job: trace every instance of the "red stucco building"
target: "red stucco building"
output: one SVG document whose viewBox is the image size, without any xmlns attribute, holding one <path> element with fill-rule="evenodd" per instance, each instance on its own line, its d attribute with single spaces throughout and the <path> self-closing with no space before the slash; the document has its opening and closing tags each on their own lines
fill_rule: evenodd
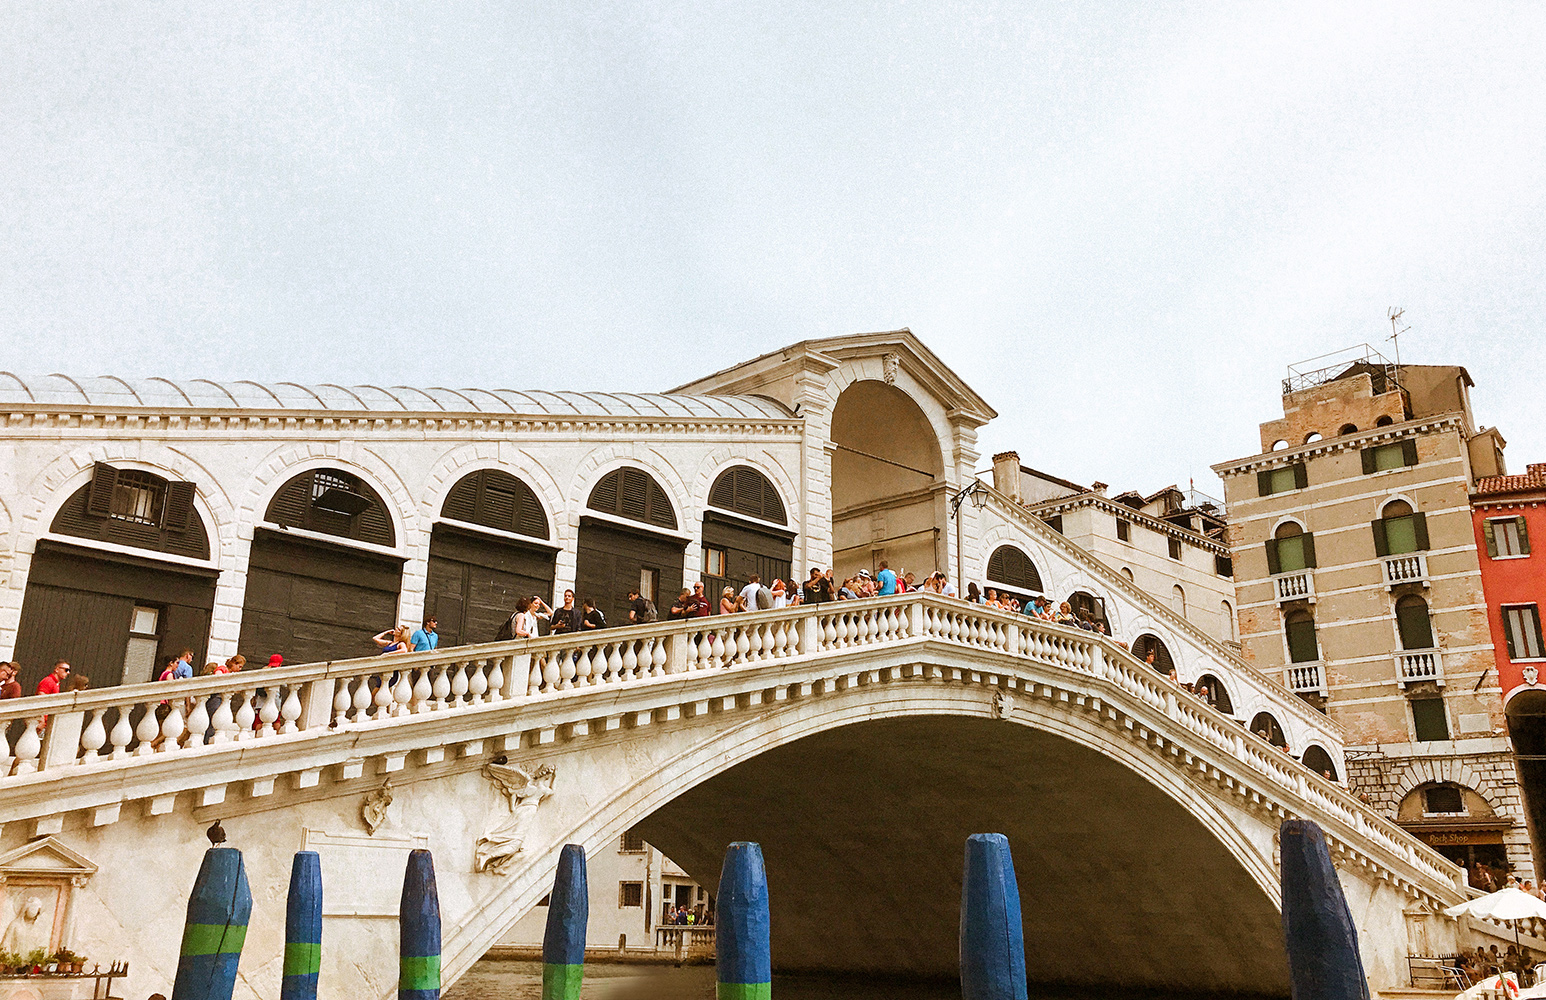
<svg viewBox="0 0 1546 1000">
<path fill-rule="evenodd" d="M 1537 867 L 1541 871 L 1546 823 L 1546 639 L 1543 635 L 1541 609 L 1546 603 L 1546 463 L 1531 464 L 1523 475 L 1478 478 L 1471 500 L 1474 530 L 1480 558 L 1481 573 L 1501 690 Z"/>
</svg>

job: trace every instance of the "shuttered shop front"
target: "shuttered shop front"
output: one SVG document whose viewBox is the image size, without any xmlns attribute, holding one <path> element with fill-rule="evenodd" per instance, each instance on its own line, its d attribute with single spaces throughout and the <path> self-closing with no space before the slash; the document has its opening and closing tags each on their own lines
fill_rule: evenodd
<svg viewBox="0 0 1546 1000">
<path fill-rule="evenodd" d="M 45 539 L 39 542 L 31 563 L 14 653 L 25 692 L 31 693 L 41 677 L 60 659 L 70 662 L 75 673 L 89 677 L 93 687 L 154 680 L 165 657 L 178 655 L 184 648 L 193 650 L 196 669 L 202 665 L 206 650 L 218 572 L 124 554 L 103 552 Z"/>
<path fill-rule="evenodd" d="M 747 584 L 751 575 L 756 573 L 764 585 L 770 585 L 774 579 L 789 579 L 792 567 L 794 533 L 754 523 L 720 511 L 708 510 L 704 514 L 703 543 L 705 549 L 723 552 L 723 576 L 705 576 L 706 589 L 732 586 L 737 592 Z M 719 596 L 718 591 L 708 594 L 717 613 Z M 717 568 L 718 558 L 706 559 L 710 568 Z"/>
<path fill-rule="evenodd" d="M 654 583 L 654 593 L 645 595 L 654 600 L 662 619 L 682 586 L 686 541 L 650 531 L 642 525 L 635 528 L 585 516 L 581 520 L 578 544 L 576 578 L 576 599 L 593 598 L 606 617 L 609 625 L 628 625 L 627 592 L 632 589 L 648 590 L 647 580 Z"/>
<path fill-rule="evenodd" d="M 437 618 L 441 646 L 494 641 L 502 625 L 507 621 L 520 597 L 538 595 L 552 605 L 555 556 L 553 548 L 501 538 L 438 523 L 432 533 L 427 578 L 426 613 Z"/>
<path fill-rule="evenodd" d="M 253 541 L 239 641 L 240 651 L 251 661 L 265 663 L 271 654 L 280 653 L 287 664 L 367 656 L 379 652 L 371 636 L 396 624 L 403 560 L 392 556 L 258 528 Z"/>
</svg>

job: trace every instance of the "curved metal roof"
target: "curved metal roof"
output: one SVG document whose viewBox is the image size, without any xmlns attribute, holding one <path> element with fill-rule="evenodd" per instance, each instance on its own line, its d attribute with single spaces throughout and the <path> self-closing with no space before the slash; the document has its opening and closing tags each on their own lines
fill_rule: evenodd
<svg viewBox="0 0 1546 1000">
<path fill-rule="evenodd" d="M 36 377 L 0 372 L 0 408 L 45 405 L 148 408 L 160 411 L 183 409 L 232 409 L 433 412 L 550 417 L 579 416 L 741 418 L 787 419 L 793 415 L 781 404 L 761 396 L 739 395 L 577 392 L 540 390 L 420 388 L 404 386 L 303 385 L 295 383 L 221 382 L 199 379 L 178 382 L 161 378 L 126 379 L 113 376 L 78 378 L 58 374 Z"/>
</svg>

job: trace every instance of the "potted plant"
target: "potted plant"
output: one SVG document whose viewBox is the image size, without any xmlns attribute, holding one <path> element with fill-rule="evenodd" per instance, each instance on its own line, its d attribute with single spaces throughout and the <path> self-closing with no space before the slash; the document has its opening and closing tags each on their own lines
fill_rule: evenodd
<svg viewBox="0 0 1546 1000">
<path fill-rule="evenodd" d="M 41 974 L 48 959 L 46 951 L 42 948 L 35 948 L 24 957 L 24 965 L 30 970 L 30 974 Z"/>
<path fill-rule="evenodd" d="M 84 962 L 83 958 L 67 948 L 62 948 L 54 954 L 53 959 L 57 964 L 60 973 L 79 973 Z"/>
<path fill-rule="evenodd" d="M 0 975 L 7 975 L 18 974 L 23 961 L 22 957 L 15 953 L 7 951 L 0 951 Z"/>
</svg>

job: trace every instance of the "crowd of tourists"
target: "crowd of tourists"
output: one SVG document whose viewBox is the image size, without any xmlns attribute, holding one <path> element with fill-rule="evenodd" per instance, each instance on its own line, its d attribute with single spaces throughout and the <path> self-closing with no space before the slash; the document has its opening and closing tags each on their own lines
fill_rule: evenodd
<svg viewBox="0 0 1546 1000">
<path fill-rule="evenodd" d="M 1502 951 L 1494 944 L 1486 948 L 1479 947 L 1461 951 L 1456 960 L 1456 967 L 1465 973 L 1471 984 L 1487 977 L 1513 972 L 1518 977 L 1520 985 L 1527 987 L 1533 985 L 1533 971 L 1542 958 L 1525 947 L 1509 944 Z"/>
</svg>

